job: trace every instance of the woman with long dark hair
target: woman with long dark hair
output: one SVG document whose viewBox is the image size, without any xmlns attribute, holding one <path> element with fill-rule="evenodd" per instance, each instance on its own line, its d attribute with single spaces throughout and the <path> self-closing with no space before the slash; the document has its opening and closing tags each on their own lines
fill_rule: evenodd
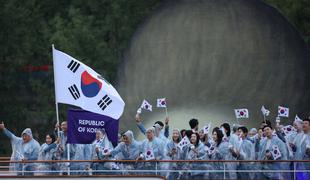
<svg viewBox="0 0 310 180">
<path fill-rule="evenodd" d="M 56 150 L 57 146 L 55 142 L 56 141 L 55 137 L 53 133 L 48 133 L 47 135 L 46 133 L 45 143 L 41 145 L 39 152 L 38 160 L 55 160 L 56 158 Z M 57 164 L 55 163 L 41 163 L 38 167 L 38 174 L 53 174 L 56 172 L 51 172 L 57 170 Z"/>
<path fill-rule="evenodd" d="M 185 156 L 185 160 L 202 160 L 204 159 L 206 154 L 204 150 L 204 145 L 200 142 L 198 133 L 192 133 L 190 137 L 190 143 L 185 149 L 186 154 Z M 189 170 L 189 171 L 187 174 L 187 178 L 192 179 L 203 179 L 204 177 L 205 172 L 204 171 L 204 164 L 200 162 L 196 162 L 198 163 L 186 163 L 186 164 L 185 168 Z M 190 170 L 192 170 L 197 170 L 194 172 Z M 200 170 L 202 171 L 197 171 Z"/>
<path fill-rule="evenodd" d="M 214 128 L 212 132 L 212 136 L 214 143 L 212 144 L 214 149 L 211 153 L 210 151 L 210 159 L 215 160 L 227 160 L 230 153 L 229 150 L 227 141 L 223 141 L 224 134 L 223 133 L 217 126 L 216 128 Z M 220 172 L 216 172 L 214 173 L 210 173 L 210 178 L 213 179 L 222 179 L 224 178 L 224 174 Z M 215 162 L 217 163 L 213 163 L 213 170 L 218 170 L 216 171 L 222 170 L 224 169 L 224 165 L 226 164 L 219 162 Z"/>
</svg>

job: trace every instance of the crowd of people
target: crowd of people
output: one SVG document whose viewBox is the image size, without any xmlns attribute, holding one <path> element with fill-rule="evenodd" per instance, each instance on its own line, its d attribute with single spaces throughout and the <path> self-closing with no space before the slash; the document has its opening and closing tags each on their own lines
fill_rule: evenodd
<svg viewBox="0 0 310 180">
<path fill-rule="evenodd" d="M 137 114 L 135 118 L 139 130 L 145 135 L 145 139 L 141 141 L 135 140 L 133 132 L 129 130 L 121 134 L 117 146 L 113 146 L 104 130 L 97 130 L 93 144 L 67 144 L 67 121 L 62 122 L 60 126 L 61 131 L 57 131 L 59 124 L 55 125 L 55 132 L 47 134 L 45 143 L 41 145 L 32 137 L 32 131 L 28 128 L 23 131 L 20 138 L 16 136 L 6 128 L 3 121 L 0 125 L 0 130 L 11 140 L 12 150 L 11 161 L 30 160 L 65 160 L 69 157 L 73 160 L 136 160 L 132 162 L 113 162 L 109 161 L 81 162 L 17 163 L 11 163 L 11 170 L 19 175 L 54 174 L 82 174 L 86 175 L 97 174 L 154 174 L 156 168 L 161 176 L 165 176 L 169 179 L 224 179 L 249 179 L 291 179 L 295 177 L 299 179 L 310 179 L 310 162 L 279 162 L 274 160 L 310 160 L 310 118 L 293 121 L 291 130 L 285 129 L 279 123 L 273 127 L 269 120 L 262 121 L 259 129 L 253 128 L 249 129 L 245 126 L 234 124 L 224 123 L 217 127 L 214 127 L 210 133 L 203 128 L 199 129 L 199 119 L 189 119 L 189 130 L 172 129 L 170 133 L 169 120 L 168 116 L 164 121 L 156 121 L 153 126 L 146 129 L 141 121 L 141 115 Z M 193 160 L 195 161 L 156 162 L 151 160 Z M 233 160 L 265 160 L 261 162 L 245 162 L 239 161 L 233 162 Z M 231 162 L 224 162 L 219 160 L 231 160 Z M 209 162 L 196 160 L 214 160 Z M 298 170 L 293 173 L 293 169 Z"/>
</svg>

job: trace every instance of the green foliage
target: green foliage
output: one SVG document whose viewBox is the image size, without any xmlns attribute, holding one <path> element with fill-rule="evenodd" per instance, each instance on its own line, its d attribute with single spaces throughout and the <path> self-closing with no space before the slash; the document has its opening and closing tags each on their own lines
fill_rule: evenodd
<svg viewBox="0 0 310 180">
<path fill-rule="evenodd" d="M 301 34 L 309 46 L 310 42 L 310 1 L 308 0 L 264 0 L 266 3 L 271 5 L 278 9 L 296 28 Z"/>
<path fill-rule="evenodd" d="M 52 130 L 56 120 L 53 75 L 51 45 L 54 44 L 56 48 L 69 54 L 95 69 L 99 73 L 112 83 L 115 79 L 118 65 L 122 56 L 122 53 L 127 46 L 130 38 L 136 28 L 151 11 L 159 5 L 160 0 L 137 0 L 133 1 L 121 0 L 111 0 L 93 1 L 79 0 L 69 1 L 55 0 L 51 1 L 31 0 L 24 1 L 12 0 L 2 0 L 0 4 L 0 22 L 1 26 L 0 35 L 1 42 L 0 45 L 0 104 L 1 108 L 0 115 L 0 120 L 5 122 L 6 126 L 18 135 L 24 127 L 31 127 L 36 135 L 37 133 L 41 142 L 44 138 L 44 133 Z M 49 65 L 49 71 L 28 71 L 24 68 L 30 65 L 37 67 L 44 65 Z M 64 105 L 60 105 L 60 115 L 61 119 L 65 119 L 68 106 Z M 0 139 L 5 139 L 1 133 Z"/>
</svg>

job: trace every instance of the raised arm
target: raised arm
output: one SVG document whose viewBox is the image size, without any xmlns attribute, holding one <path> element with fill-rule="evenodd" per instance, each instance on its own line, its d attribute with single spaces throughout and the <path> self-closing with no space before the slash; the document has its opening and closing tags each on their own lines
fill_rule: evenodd
<svg viewBox="0 0 310 180">
<path fill-rule="evenodd" d="M 146 130 L 143 124 L 142 125 L 142 120 L 139 113 L 137 113 L 135 117 L 136 123 L 140 131 L 144 134 L 146 133 Z"/>
<path fill-rule="evenodd" d="M 12 141 L 17 141 L 21 139 L 22 138 L 17 137 L 11 132 L 7 129 L 6 129 L 3 120 L 2 123 L 0 125 L 0 130 L 2 130 L 5 135 Z"/>
<path fill-rule="evenodd" d="M 166 117 L 165 122 L 165 127 L 164 134 L 167 139 L 169 136 L 169 124 L 170 118 L 168 117 Z"/>
</svg>

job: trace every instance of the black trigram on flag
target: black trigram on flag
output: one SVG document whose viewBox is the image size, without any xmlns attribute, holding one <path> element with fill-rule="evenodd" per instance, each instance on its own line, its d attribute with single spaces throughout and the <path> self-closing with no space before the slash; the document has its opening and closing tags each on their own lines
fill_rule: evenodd
<svg viewBox="0 0 310 180">
<path fill-rule="evenodd" d="M 71 86 L 68 88 L 68 89 L 71 94 L 76 101 L 80 96 L 80 93 L 78 89 L 75 84 Z"/>
<path fill-rule="evenodd" d="M 110 103 L 111 105 L 112 101 L 106 94 L 97 104 L 102 110 L 105 110 L 106 107 L 109 106 Z"/>
<path fill-rule="evenodd" d="M 80 65 L 81 64 L 73 60 L 71 60 L 71 61 L 67 67 L 69 69 L 74 73 L 76 72 Z"/>
</svg>

